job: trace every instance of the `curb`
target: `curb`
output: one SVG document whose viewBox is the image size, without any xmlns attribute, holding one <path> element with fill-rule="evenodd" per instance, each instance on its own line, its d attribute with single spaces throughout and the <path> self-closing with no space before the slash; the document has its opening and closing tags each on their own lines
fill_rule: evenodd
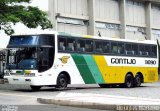
<svg viewBox="0 0 160 111">
<path fill-rule="evenodd" d="M 77 101 L 67 100 L 63 100 L 49 99 L 37 98 L 37 100 L 39 103 L 46 104 L 52 104 L 65 106 L 69 106 L 83 108 L 97 109 L 104 110 L 112 110 L 116 111 L 117 107 L 117 105 L 114 105 L 110 104 L 112 105 L 108 104 L 102 104 L 90 102 L 87 102 L 83 101 L 85 102 Z"/>
<path fill-rule="evenodd" d="M 83 102 L 71 100 L 63 100 L 49 99 L 37 98 L 37 100 L 39 103 L 46 104 L 53 104 L 63 106 L 68 106 L 82 108 L 95 109 L 104 110 L 119 111 L 143 111 L 141 110 L 146 111 L 158 111 L 160 110 L 160 106 L 158 105 L 135 105 L 115 104 L 105 104 L 90 102 L 83 101 Z"/>
</svg>

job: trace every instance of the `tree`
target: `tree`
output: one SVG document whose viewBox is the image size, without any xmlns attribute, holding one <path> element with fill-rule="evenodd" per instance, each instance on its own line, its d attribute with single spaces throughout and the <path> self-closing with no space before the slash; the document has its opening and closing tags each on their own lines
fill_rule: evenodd
<svg viewBox="0 0 160 111">
<path fill-rule="evenodd" d="M 35 28 L 39 26 L 41 26 L 41 27 L 43 30 L 48 28 L 52 28 L 52 24 L 51 23 L 47 17 L 47 13 L 46 13 L 42 11 L 36 7 L 28 6 L 22 4 L 28 4 L 33 0 L 0 0 L 0 30 L 4 30 L 6 34 L 10 35 L 14 33 L 14 31 L 12 27 L 13 25 L 11 24 L 15 24 L 14 25 L 19 22 L 23 23 L 25 25 L 29 28 Z"/>
</svg>

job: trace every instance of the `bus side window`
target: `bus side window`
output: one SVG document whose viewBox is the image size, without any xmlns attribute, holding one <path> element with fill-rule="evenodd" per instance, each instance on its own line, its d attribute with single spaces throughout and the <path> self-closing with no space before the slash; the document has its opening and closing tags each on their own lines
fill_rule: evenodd
<svg viewBox="0 0 160 111">
<path fill-rule="evenodd" d="M 64 43 L 62 42 L 60 42 L 60 45 L 59 50 L 63 50 L 64 52 L 65 48 Z"/>
<path fill-rule="evenodd" d="M 111 48 L 112 54 L 117 54 L 118 50 L 117 43 L 111 43 Z"/>
<path fill-rule="evenodd" d="M 157 57 L 157 46 L 152 46 L 151 49 L 151 56 L 156 57 Z"/>
<path fill-rule="evenodd" d="M 122 43 L 118 43 L 118 54 L 124 54 L 124 44 Z"/>
<path fill-rule="evenodd" d="M 146 56 L 150 56 L 151 48 L 151 46 L 146 45 L 145 48 L 145 54 Z"/>
<path fill-rule="evenodd" d="M 69 38 L 67 40 L 67 51 L 75 51 L 75 39 Z"/>
<path fill-rule="evenodd" d="M 139 55 L 142 56 L 146 55 L 145 50 L 145 45 L 139 45 Z"/>
<path fill-rule="evenodd" d="M 110 43 L 105 41 L 104 43 L 103 41 L 103 49 L 104 53 L 110 53 Z"/>
<path fill-rule="evenodd" d="M 86 40 L 86 42 L 85 46 L 86 52 L 93 52 L 93 41 L 91 40 Z"/>
<path fill-rule="evenodd" d="M 128 55 L 132 55 L 133 54 L 131 44 L 125 44 L 125 54 Z"/>
<path fill-rule="evenodd" d="M 98 41 L 95 41 L 95 52 L 98 53 L 102 53 L 103 51 L 102 46 L 102 42 Z"/>
<path fill-rule="evenodd" d="M 66 49 L 66 38 L 59 38 L 58 41 L 58 50 L 61 51 L 65 51 Z"/>
<path fill-rule="evenodd" d="M 139 46 L 139 55 L 142 55 L 143 47 L 141 46 Z"/>
<path fill-rule="evenodd" d="M 138 45 L 136 44 L 132 44 L 132 51 L 133 55 L 138 55 Z"/>
<path fill-rule="evenodd" d="M 85 40 L 78 40 L 77 43 L 77 51 L 80 52 L 85 52 Z"/>
</svg>

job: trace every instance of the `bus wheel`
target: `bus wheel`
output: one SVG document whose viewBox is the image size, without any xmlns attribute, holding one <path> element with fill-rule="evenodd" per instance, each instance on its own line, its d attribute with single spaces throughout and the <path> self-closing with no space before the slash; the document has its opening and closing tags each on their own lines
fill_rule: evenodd
<svg viewBox="0 0 160 111">
<path fill-rule="evenodd" d="M 65 89 L 66 88 L 68 84 L 68 80 L 66 76 L 67 75 L 61 74 L 60 74 L 57 79 L 57 83 L 56 88 L 61 89 Z"/>
<path fill-rule="evenodd" d="M 126 88 L 130 88 L 133 87 L 133 78 L 131 74 L 127 74 L 125 78 L 125 84 L 124 84 Z"/>
<path fill-rule="evenodd" d="M 35 91 L 39 91 L 41 88 L 41 86 L 32 86 L 31 84 L 30 88 L 31 86 L 31 89 Z"/>
<path fill-rule="evenodd" d="M 140 87 L 141 85 L 142 80 L 140 75 L 136 75 L 134 79 L 134 86 L 136 87 Z"/>
</svg>

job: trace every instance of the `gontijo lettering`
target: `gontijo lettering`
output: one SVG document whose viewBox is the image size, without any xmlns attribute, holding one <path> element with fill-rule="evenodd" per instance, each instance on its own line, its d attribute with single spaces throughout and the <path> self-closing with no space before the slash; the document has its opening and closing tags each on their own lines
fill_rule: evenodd
<svg viewBox="0 0 160 111">
<path fill-rule="evenodd" d="M 132 59 L 120 58 L 111 58 L 111 63 L 114 64 L 136 64 L 136 59 Z"/>
</svg>

